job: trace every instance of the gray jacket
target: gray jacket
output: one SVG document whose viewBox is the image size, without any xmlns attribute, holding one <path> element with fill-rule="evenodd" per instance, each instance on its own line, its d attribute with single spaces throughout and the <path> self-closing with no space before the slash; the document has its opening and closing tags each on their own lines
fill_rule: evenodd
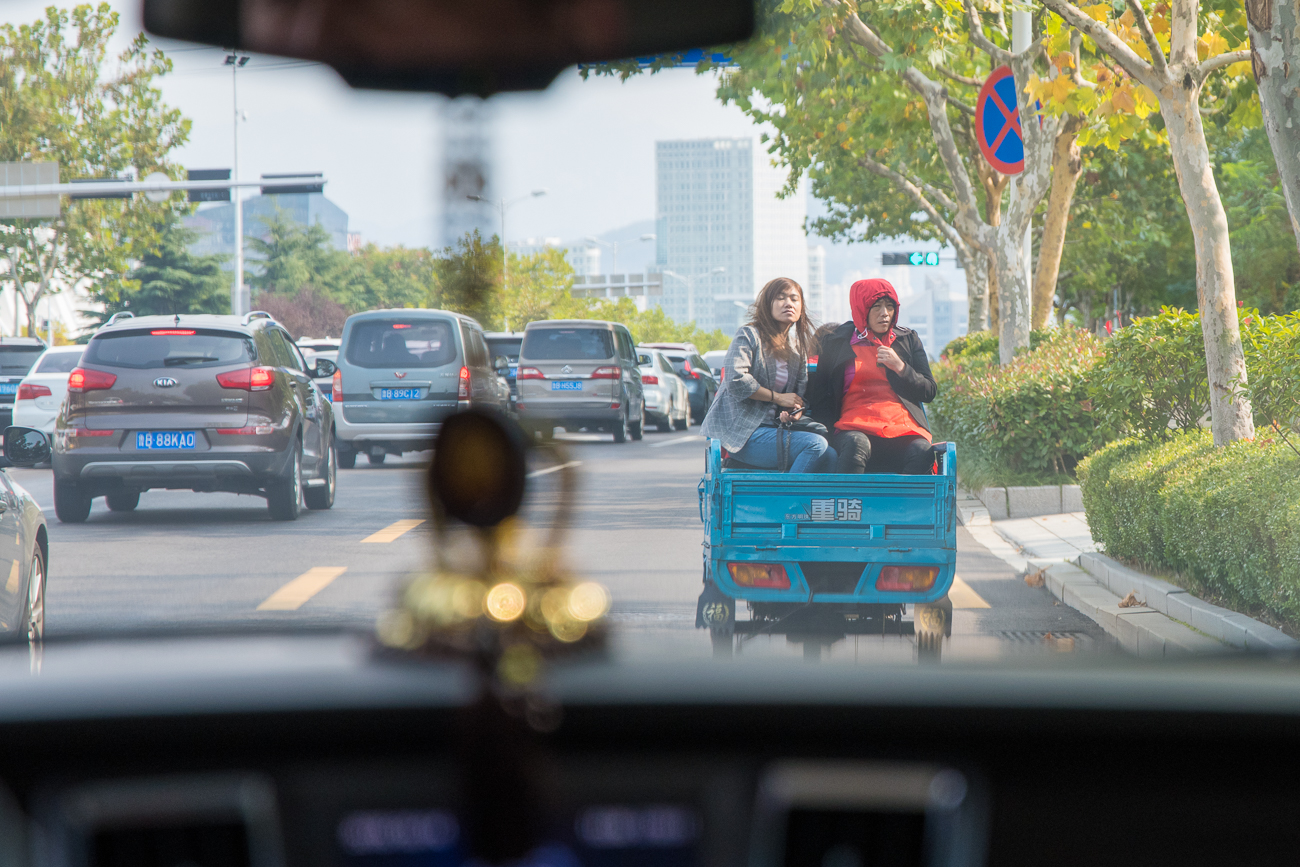
<svg viewBox="0 0 1300 867">
<path fill-rule="evenodd" d="M 728 453 L 739 451 L 758 427 L 770 417 L 775 404 L 750 398 L 761 387 L 772 389 L 775 379 L 778 359 L 771 356 L 764 350 L 759 334 L 753 326 L 746 325 L 737 330 L 723 363 L 724 379 L 703 423 L 702 432 L 706 437 L 719 440 Z M 808 378 L 806 357 L 801 348 L 789 364 L 789 376 L 784 392 L 793 392 L 803 396 Z"/>
</svg>

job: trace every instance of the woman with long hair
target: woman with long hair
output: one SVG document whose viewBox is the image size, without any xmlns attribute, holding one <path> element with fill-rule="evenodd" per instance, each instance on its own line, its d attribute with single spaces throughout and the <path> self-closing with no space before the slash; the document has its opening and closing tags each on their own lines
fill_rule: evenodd
<svg viewBox="0 0 1300 867">
<path fill-rule="evenodd" d="M 807 389 L 810 409 L 815 419 L 834 431 L 831 441 L 837 453 L 837 473 L 875 472 L 914 474 L 931 473 L 934 463 L 928 422 L 921 405 L 933 401 L 938 392 L 921 339 L 915 331 L 898 325 L 899 299 L 890 282 L 880 279 L 857 280 L 849 289 L 852 318 L 823 339 L 816 371 Z"/>
<path fill-rule="evenodd" d="M 802 288 L 790 278 L 776 278 L 765 285 L 750 310 L 749 322 L 737 330 L 724 361 L 724 379 L 701 429 L 705 436 L 719 440 L 732 457 L 749 466 L 767 469 L 779 469 L 779 423 L 785 422 L 804 408 L 803 396 L 807 383 L 807 356 L 812 349 L 814 328 L 806 310 Z M 826 439 L 817 433 L 795 430 L 789 432 L 789 472 L 824 472 L 834 466 L 835 456 Z"/>
</svg>

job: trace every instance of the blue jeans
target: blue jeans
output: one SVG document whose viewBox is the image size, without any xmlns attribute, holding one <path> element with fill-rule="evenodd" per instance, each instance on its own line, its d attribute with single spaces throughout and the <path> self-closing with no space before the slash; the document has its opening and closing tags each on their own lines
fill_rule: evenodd
<svg viewBox="0 0 1300 867">
<path fill-rule="evenodd" d="M 789 471 L 793 473 L 822 472 L 832 472 L 838 457 L 825 438 L 817 434 L 804 431 L 789 432 L 789 453 L 791 464 Z M 740 450 L 731 454 L 738 460 L 755 467 L 776 469 L 778 465 L 778 429 L 771 427 L 759 426 Z"/>
</svg>

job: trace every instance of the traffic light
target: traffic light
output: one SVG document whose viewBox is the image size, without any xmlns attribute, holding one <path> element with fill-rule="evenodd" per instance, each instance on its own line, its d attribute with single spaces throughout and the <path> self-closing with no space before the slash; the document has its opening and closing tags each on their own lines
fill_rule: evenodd
<svg viewBox="0 0 1300 867">
<path fill-rule="evenodd" d="M 261 189 L 261 195 L 299 194 L 322 193 L 324 181 L 323 173 L 294 173 L 292 174 L 264 174 L 260 177 L 263 181 L 281 179 L 296 179 L 298 183 L 286 184 L 262 184 Z M 320 178 L 317 182 L 310 182 L 315 178 Z"/>
<path fill-rule="evenodd" d="M 188 201 L 193 202 L 231 202 L 231 193 L 229 188 L 224 189 L 192 189 L 188 191 Z M 231 169 L 202 169 L 187 171 L 187 180 L 197 181 L 230 180 L 231 176 Z"/>
<path fill-rule="evenodd" d="M 915 251 L 913 252 L 889 253 L 882 253 L 882 266 L 937 266 L 941 263 L 939 253 L 934 251 L 928 252 Z"/>
</svg>

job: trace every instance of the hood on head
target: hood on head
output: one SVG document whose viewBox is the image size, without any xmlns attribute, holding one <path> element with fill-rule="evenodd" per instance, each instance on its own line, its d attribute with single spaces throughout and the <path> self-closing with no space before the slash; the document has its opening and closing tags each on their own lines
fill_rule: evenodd
<svg viewBox="0 0 1300 867">
<path fill-rule="evenodd" d="M 900 310 L 899 300 L 895 288 L 885 279 L 866 279 L 853 282 L 850 291 L 850 299 L 852 316 L 855 327 L 859 333 L 866 333 L 869 329 L 868 314 L 872 306 L 883 297 L 892 300 L 895 305 L 895 312 L 889 327 L 896 326 Z"/>
</svg>

